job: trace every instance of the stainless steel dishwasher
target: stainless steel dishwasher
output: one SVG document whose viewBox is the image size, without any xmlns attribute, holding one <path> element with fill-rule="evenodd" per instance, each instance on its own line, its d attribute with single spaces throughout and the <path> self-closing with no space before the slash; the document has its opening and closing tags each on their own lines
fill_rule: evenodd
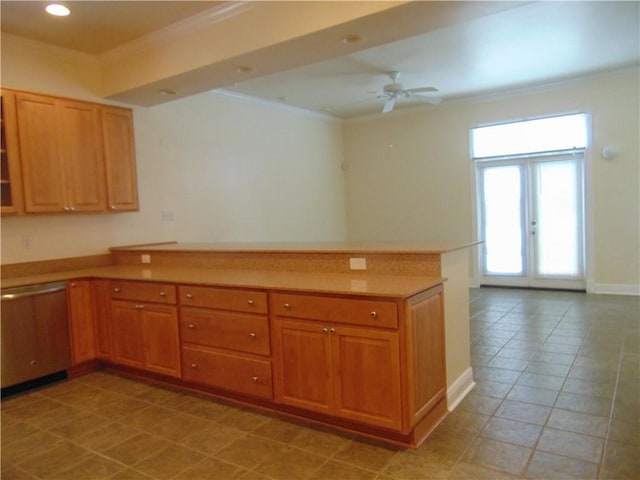
<svg viewBox="0 0 640 480">
<path fill-rule="evenodd" d="M 66 376 L 66 369 L 71 366 L 66 287 L 65 282 L 49 283 L 1 290 L 1 386 L 3 391 L 9 387 L 60 372 Z"/>
</svg>

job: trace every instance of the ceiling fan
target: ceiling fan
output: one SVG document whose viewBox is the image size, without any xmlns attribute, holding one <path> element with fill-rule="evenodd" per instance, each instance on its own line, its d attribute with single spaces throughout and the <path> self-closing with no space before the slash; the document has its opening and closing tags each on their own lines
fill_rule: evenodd
<svg viewBox="0 0 640 480">
<path fill-rule="evenodd" d="M 400 76 L 400 72 L 396 71 L 385 72 L 393 82 L 383 87 L 383 93 L 378 96 L 378 98 L 386 100 L 382 110 L 383 114 L 392 111 L 397 100 L 403 98 L 411 98 L 432 104 L 437 104 L 441 102 L 441 99 L 436 97 L 429 97 L 419 94 L 429 92 L 437 92 L 438 90 L 433 86 L 407 89 L 404 88 L 402 84 L 397 82 Z"/>
</svg>

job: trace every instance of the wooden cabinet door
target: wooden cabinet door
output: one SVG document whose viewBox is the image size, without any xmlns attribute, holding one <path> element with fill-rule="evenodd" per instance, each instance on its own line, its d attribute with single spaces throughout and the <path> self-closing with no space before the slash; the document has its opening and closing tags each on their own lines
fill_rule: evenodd
<svg viewBox="0 0 640 480">
<path fill-rule="evenodd" d="M 112 336 L 111 332 L 110 295 L 109 282 L 106 280 L 95 280 L 91 282 L 94 306 L 94 327 L 96 339 L 95 345 L 97 358 L 105 360 L 112 360 Z"/>
<path fill-rule="evenodd" d="M 445 397 L 447 384 L 446 377 L 445 332 L 443 310 L 443 294 L 442 287 L 438 286 L 420 294 L 408 301 L 407 316 L 406 320 L 408 336 L 407 342 L 410 347 L 408 351 L 411 353 L 408 359 L 412 376 L 409 380 L 408 405 L 411 421 L 414 425 L 431 410 L 435 404 Z"/>
<path fill-rule="evenodd" d="M 76 365 L 83 362 L 96 359 L 93 308 L 93 303 L 90 280 L 77 280 L 69 282 L 67 291 L 70 317 L 70 325 L 72 356 L 72 363 Z"/>
<path fill-rule="evenodd" d="M 61 156 L 59 120 L 57 102 L 55 98 L 22 93 L 16 93 L 16 103 L 24 192 L 24 206 L 26 212 L 63 212 L 65 207 L 64 182 L 64 173 Z"/>
<path fill-rule="evenodd" d="M 142 305 L 132 302 L 116 301 L 112 301 L 111 306 L 111 319 L 114 353 L 116 363 L 130 366 L 138 368 L 144 368 L 145 364 L 144 339 L 143 340 L 144 326 L 144 321 L 141 311 Z"/>
<path fill-rule="evenodd" d="M 99 105 L 60 99 L 59 104 L 61 136 L 61 156 L 65 174 L 64 182 L 66 199 L 65 206 L 68 211 L 106 211 L 105 170 L 102 155 L 102 147 L 100 131 Z"/>
<path fill-rule="evenodd" d="M 334 415 L 375 426 L 397 430 L 401 429 L 402 415 L 399 338 L 396 332 L 384 331 L 351 327 L 336 326 L 330 329 L 334 386 Z"/>
<path fill-rule="evenodd" d="M 274 381 L 274 394 L 277 402 L 331 415 L 332 409 L 331 348 L 331 344 L 328 329 L 317 323 L 277 318 L 275 322 L 274 359 L 276 374 Z"/>
<path fill-rule="evenodd" d="M 138 210 L 137 181 L 135 159 L 135 150 L 133 128 L 133 118 L 131 110 L 122 108 L 101 106 L 100 110 L 102 129 L 102 134 L 107 181 L 107 193 L 108 209 L 114 211 Z"/>
<path fill-rule="evenodd" d="M 0 153 L 0 172 L 1 214 L 15 213 L 21 213 L 23 210 L 22 177 L 20 165 L 18 132 L 16 110 L 15 93 L 7 90 L 1 90 L 1 132 L 0 137 L 2 141 Z"/>
<path fill-rule="evenodd" d="M 141 310 L 144 320 L 144 334 L 145 368 L 150 371 L 175 377 L 180 377 L 180 353 L 179 328 L 176 307 L 160 305 L 145 304 Z"/>
</svg>

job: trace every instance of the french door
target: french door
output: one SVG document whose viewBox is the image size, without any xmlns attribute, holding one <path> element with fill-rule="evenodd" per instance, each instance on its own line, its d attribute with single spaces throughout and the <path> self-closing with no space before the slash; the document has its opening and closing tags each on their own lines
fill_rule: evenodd
<svg viewBox="0 0 640 480">
<path fill-rule="evenodd" d="M 570 154 L 477 162 L 480 237 L 483 241 L 480 258 L 480 283 L 486 285 L 512 286 L 584 290 L 586 286 L 584 266 L 584 206 L 583 154 L 579 152 Z"/>
</svg>

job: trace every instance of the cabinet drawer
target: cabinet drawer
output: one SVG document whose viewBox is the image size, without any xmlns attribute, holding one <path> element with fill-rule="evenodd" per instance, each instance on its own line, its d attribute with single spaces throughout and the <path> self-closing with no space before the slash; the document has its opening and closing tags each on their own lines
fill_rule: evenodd
<svg viewBox="0 0 640 480">
<path fill-rule="evenodd" d="M 183 347 L 183 380 L 212 386 L 269 400 L 273 398 L 271 365 L 270 361 L 249 359 L 234 355 L 188 347 Z"/>
<path fill-rule="evenodd" d="M 183 342 L 197 344 L 262 355 L 270 355 L 269 324 L 266 316 L 258 316 L 188 307 L 181 307 L 180 316 L 180 322 L 181 338 Z"/>
<path fill-rule="evenodd" d="M 267 314 L 267 294 L 264 292 L 248 290 L 239 290 L 218 288 L 187 286 L 179 286 L 179 298 L 182 305 L 202 307 L 251 313 Z"/>
<path fill-rule="evenodd" d="M 174 285 L 157 283 L 145 282 L 111 281 L 111 299 L 121 299 L 148 302 L 171 304 L 176 304 L 176 289 Z"/>
<path fill-rule="evenodd" d="M 396 328 L 398 324 L 397 315 L 397 306 L 394 302 L 369 300 L 292 294 L 272 294 L 272 311 L 279 316 L 360 325 L 388 328 Z"/>
</svg>

